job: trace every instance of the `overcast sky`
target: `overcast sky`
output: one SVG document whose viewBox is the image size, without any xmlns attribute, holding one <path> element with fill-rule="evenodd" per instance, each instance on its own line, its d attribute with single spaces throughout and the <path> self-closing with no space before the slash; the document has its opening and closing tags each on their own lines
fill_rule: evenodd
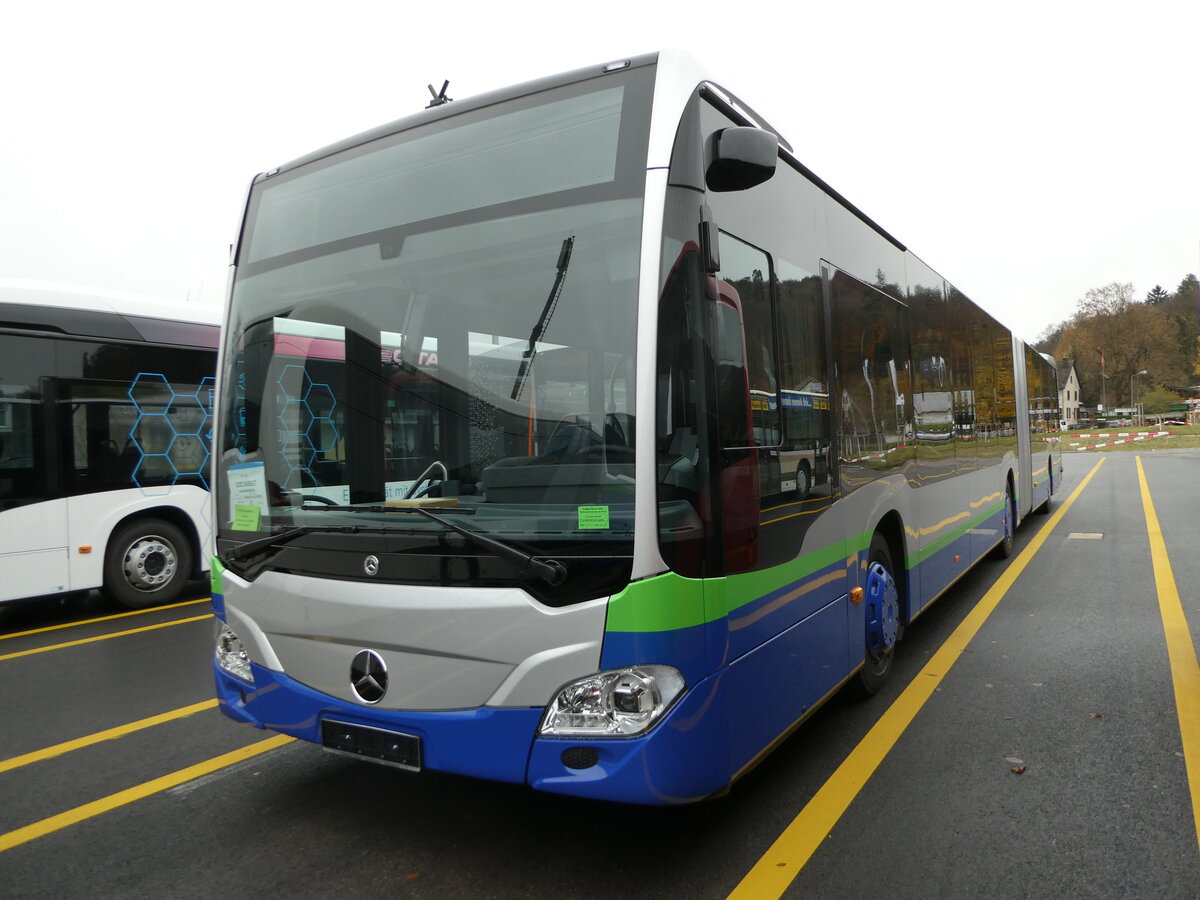
<svg viewBox="0 0 1200 900">
<path fill-rule="evenodd" d="M 0 276 L 70 282 L 217 304 L 223 301 L 228 253 L 251 177 L 328 143 L 419 110 L 429 101 L 427 84 L 450 80 L 449 96 L 459 98 L 537 77 L 669 46 L 690 51 L 784 134 L 807 165 L 960 288 L 1028 340 L 1072 314 L 1087 289 L 1131 281 L 1139 298 L 1158 283 L 1169 290 L 1200 267 L 1200 9 L 1195 0 L 970 3 L 917 0 L 761 3 L 754 0 L 679 2 L 410 2 L 209 0 L 197 4 L 39 1 L 6 10 L 0 52 Z"/>
</svg>

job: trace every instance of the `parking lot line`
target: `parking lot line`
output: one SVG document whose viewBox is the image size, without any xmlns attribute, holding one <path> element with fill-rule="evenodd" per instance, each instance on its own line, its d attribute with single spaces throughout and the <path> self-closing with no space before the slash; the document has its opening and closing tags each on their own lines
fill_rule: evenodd
<svg viewBox="0 0 1200 900">
<path fill-rule="evenodd" d="M 212 615 L 207 613 L 200 616 L 186 618 L 103 635 L 99 635 L 67 642 L 0 655 L 0 661 L 18 658 L 32 655 L 101 641 L 188 623 L 211 619 Z"/>
<path fill-rule="evenodd" d="M 259 755 L 295 740 L 288 735 L 278 735 L 144 783 L 0 835 L 0 852 L 4 851 L 123 806 Z"/>
<path fill-rule="evenodd" d="M 85 747 L 124 736 L 134 732 L 188 716 L 217 707 L 217 700 L 211 699 L 112 728 L 4 760 L 0 761 L 0 773 L 19 768 L 29 764 L 58 756 Z"/>
<path fill-rule="evenodd" d="M 1135 457 L 1148 535 L 1157 596 L 1167 647 L 1192 806 L 1194 827 L 1200 845 L 1200 667 L 1167 552 L 1164 537 L 1154 508 L 1141 458 Z"/>
<path fill-rule="evenodd" d="M 141 615 L 211 602 L 211 597 L 204 598 L 125 612 L 90 619 L 64 623 L 25 631 L 6 634 L 0 634 L 0 640 L 24 637 L 57 630 L 120 619 L 132 616 Z"/>
<path fill-rule="evenodd" d="M 1091 469 L 1078 486 L 1042 527 L 891 705 L 855 748 L 756 863 L 728 897 L 748 900 L 781 897 L 851 804 L 980 629 L 1106 460 L 1103 456 Z"/>
</svg>

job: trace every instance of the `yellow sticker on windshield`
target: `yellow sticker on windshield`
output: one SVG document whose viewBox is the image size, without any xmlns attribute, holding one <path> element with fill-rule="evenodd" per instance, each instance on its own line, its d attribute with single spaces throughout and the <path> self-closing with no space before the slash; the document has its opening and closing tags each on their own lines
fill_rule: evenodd
<svg viewBox="0 0 1200 900">
<path fill-rule="evenodd" d="M 240 505 L 235 506 L 233 522 L 231 526 L 232 530 L 259 531 L 261 511 L 258 505 Z"/>
<path fill-rule="evenodd" d="M 606 529 L 610 528 L 609 507 L 605 506 L 580 506 L 578 510 L 578 529 L 583 530 L 593 530 Z"/>
</svg>

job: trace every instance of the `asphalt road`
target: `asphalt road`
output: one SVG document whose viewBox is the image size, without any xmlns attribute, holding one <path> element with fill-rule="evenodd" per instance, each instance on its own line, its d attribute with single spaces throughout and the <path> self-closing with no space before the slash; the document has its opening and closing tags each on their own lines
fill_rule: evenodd
<svg viewBox="0 0 1200 900">
<path fill-rule="evenodd" d="M 122 617 L 96 594 L 81 604 L 38 603 L 0 608 L 0 844 L 0 892 L 5 897 L 497 897 L 725 897 L 763 866 L 786 872 L 781 888 L 757 895 L 799 897 L 1200 897 L 1200 858 L 1181 730 L 1137 473 L 1141 459 L 1194 647 L 1200 625 L 1200 451 L 1066 456 L 1067 478 L 1053 505 L 1060 508 L 1099 459 L 1105 460 L 1062 518 L 1031 517 L 1019 533 L 1014 559 L 982 563 L 907 630 L 891 685 L 867 703 L 837 696 L 724 798 L 684 809 L 645 809 L 561 799 L 515 787 L 388 769 L 292 742 L 227 765 L 190 769 L 272 737 L 227 720 L 209 705 L 212 625 L 199 584 L 189 604 Z M 767 851 L 899 700 L 972 609 L 984 607 L 1009 566 L 1022 565 L 1021 550 L 1051 525 L 1037 551 L 907 725 L 807 859 L 778 862 Z M 49 757 L 42 750 L 172 711 L 187 714 Z M 173 786 L 139 795 L 129 790 L 161 778 Z"/>
</svg>

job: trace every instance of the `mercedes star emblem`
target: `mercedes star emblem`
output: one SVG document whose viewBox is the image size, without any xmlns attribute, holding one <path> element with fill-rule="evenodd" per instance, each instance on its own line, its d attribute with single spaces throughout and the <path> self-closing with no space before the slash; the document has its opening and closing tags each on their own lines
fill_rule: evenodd
<svg viewBox="0 0 1200 900">
<path fill-rule="evenodd" d="M 385 663 L 376 651 L 363 649 L 356 654 L 352 663 L 350 674 L 351 687 L 358 698 L 366 703 L 373 704 L 381 700 L 386 692 L 388 684 L 388 677 Z"/>
<path fill-rule="evenodd" d="M 374 555 L 368 555 L 365 559 L 363 564 L 364 570 L 368 575 L 373 576 L 378 573 L 380 565 L 380 561 L 378 557 Z"/>
</svg>

